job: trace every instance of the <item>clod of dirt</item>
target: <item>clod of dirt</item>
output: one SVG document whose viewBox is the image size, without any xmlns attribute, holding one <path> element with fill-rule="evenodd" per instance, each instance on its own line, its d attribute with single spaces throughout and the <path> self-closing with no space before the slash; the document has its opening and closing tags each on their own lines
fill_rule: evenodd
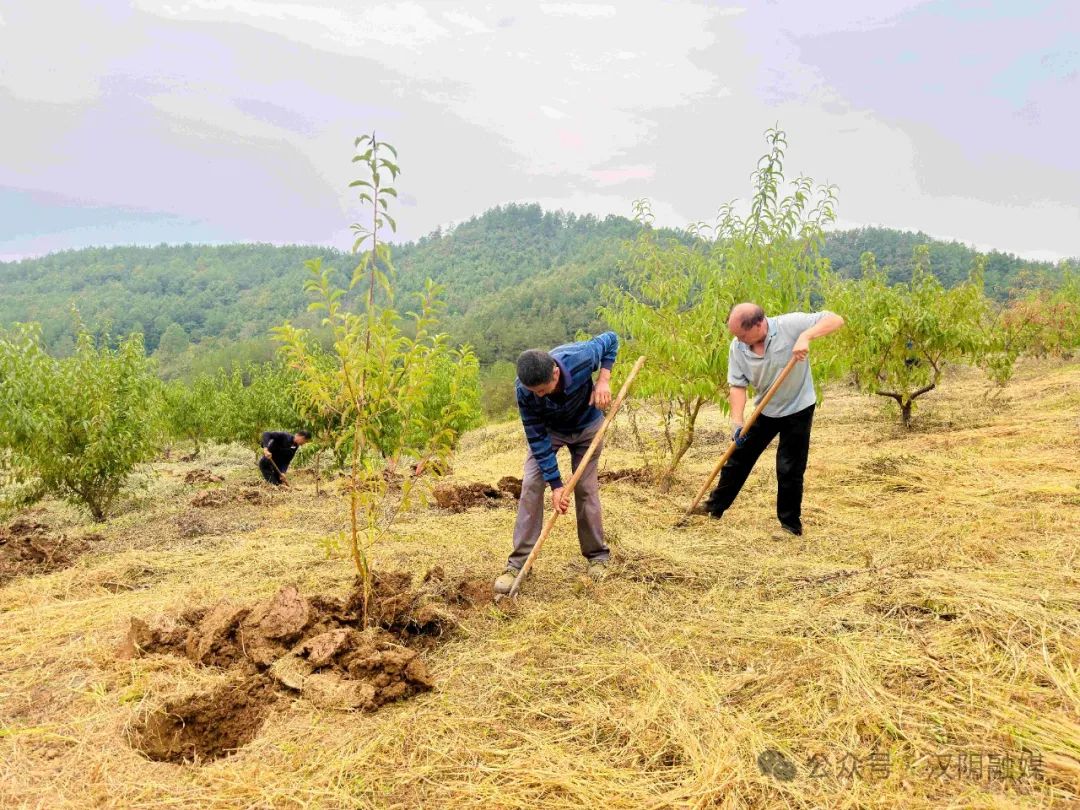
<svg viewBox="0 0 1080 810">
<path fill-rule="evenodd" d="M 170 762 L 197 762 L 217 759 L 231 754 L 254 738 L 266 719 L 277 698 L 273 685 L 264 675 L 231 682 L 210 692 L 167 703 L 130 728 L 128 734 L 130 743 L 151 760 Z"/>
<path fill-rule="evenodd" d="M 600 483 L 605 483 L 617 481 L 624 481 L 628 483 L 641 484 L 651 484 L 653 480 L 653 475 L 650 470 L 643 468 L 624 468 L 626 469 L 604 470 L 598 474 L 598 479 Z"/>
<path fill-rule="evenodd" d="M 483 506 L 488 507 L 497 505 L 506 495 L 501 491 L 481 482 L 457 486 L 448 484 L 433 487 L 432 495 L 438 507 L 454 512 L 462 512 L 473 506 Z"/>
<path fill-rule="evenodd" d="M 223 477 L 212 473 L 206 469 L 196 469 L 189 471 L 184 478 L 186 484 L 211 483 L 223 482 Z"/>
<path fill-rule="evenodd" d="M 217 489 L 199 492 L 191 501 L 192 506 L 204 508 L 209 507 L 219 507 L 225 505 L 229 500 L 228 495 L 224 490 Z"/>
<path fill-rule="evenodd" d="M 484 578 L 467 577 L 461 580 L 447 581 L 444 569 L 440 566 L 435 566 L 425 574 L 422 586 L 432 600 L 444 602 L 451 605 L 472 608 L 490 603 L 491 599 L 490 582 Z"/>
<path fill-rule="evenodd" d="M 374 573 L 367 597 L 360 581 L 345 600 L 320 595 L 304 598 L 294 586 L 283 587 L 275 596 L 251 608 L 223 600 L 210 609 L 191 610 L 177 618 L 160 617 L 149 622 L 134 618 L 119 654 L 125 658 L 156 652 L 183 655 L 200 664 L 235 668 L 249 675 L 268 672 L 273 680 L 248 679 L 213 693 L 163 707 L 130 733 L 131 743 L 152 758 L 171 762 L 207 760 L 229 753 L 252 738 L 263 721 L 273 682 L 300 693 L 319 707 L 373 711 L 388 702 L 405 698 L 434 687 L 420 652 L 438 644 L 442 635 L 457 624 L 460 613 L 488 601 L 488 583 L 480 578 L 449 579 L 440 566 L 429 570 L 415 589 L 409 572 Z M 369 626 L 363 630 L 365 610 Z"/>
<path fill-rule="evenodd" d="M 192 629 L 192 622 L 179 618 L 160 616 L 148 622 L 137 618 L 132 618 L 127 636 L 121 644 L 118 656 L 123 659 L 131 659 L 142 654 L 159 653 L 182 655 L 186 654 L 186 644 L 189 633 Z"/>
<path fill-rule="evenodd" d="M 406 572 L 374 573 L 370 592 L 366 600 L 366 613 L 370 621 L 384 629 L 405 636 L 439 636 L 456 626 L 458 620 L 446 607 L 450 587 L 443 579 L 442 569 L 437 567 L 428 572 L 420 589 L 412 589 L 412 575 Z M 358 580 L 346 603 L 346 611 L 358 617 L 365 614 L 365 595 L 362 581 Z"/>
<path fill-rule="evenodd" d="M 402 699 L 433 688 L 433 683 L 418 652 L 395 643 L 393 637 L 384 631 L 373 629 L 363 632 L 348 628 L 332 630 L 309 639 L 296 646 L 290 654 L 276 661 L 270 669 L 271 674 L 282 684 L 297 691 L 321 708 L 373 711 L 388 702 Z"/>
<path fill-rule="evenodd" d="M 486 579 L 472 578 L 463 580 L 457 583 L 449 599 L 452 603 L 473 608 L 489 604 L 491 600 L 491 583 Z"/>
<path fill-rule="evenodd" d="M 55 536 L 50 535 L 50 527 L 43 524 L 25 520 L 16 520 L 5 528 L 0 528 L 0 584 L 18 576 L 40 574 L 69 567 L 93 543 L 104 539 L 99 535 L 88 535 L 82 538 L 68 538 L 62 534 Z"/>
<path fill-rule="evenodd" d="M 187 636 L 185 648 L 188 657 L 195 662 L 207 665 L 227 667 L 241 660 L 244 654 L 238 642 L 237 633 L 240 623 L 250 614 L 250 609 L 222 600 L 213 607 Z"/>
<path fill-rule="evenodd" d="M 497 482 L 497 488 L 502 492 L 516 499 L 521 499 L 522 479 L 512 476 L 505 476 Z"/>
<path fill-rule="evenodd" d="M 240 627 L 240 644 L 247 657 L 260 666 L 268 666 L 287 652 L 289 645 L 299 639 L 304 631 L 313 621 L 315 614 L 309 602 L 301 596 L 295 586 L 285 586 L 271 599 L 255 607 L 242 621 Z"/>
</svg>

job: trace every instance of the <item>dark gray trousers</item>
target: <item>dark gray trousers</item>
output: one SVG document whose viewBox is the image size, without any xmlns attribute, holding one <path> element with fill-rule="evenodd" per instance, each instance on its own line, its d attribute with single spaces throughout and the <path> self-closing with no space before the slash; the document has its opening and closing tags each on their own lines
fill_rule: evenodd
<svg viewBox="0 0 1080 810">
<path fill-rule="evenodd" d="M 514 549 L 508 560 L 509 566 L 520 570 L 537 540 L 549 511 L 548 486 L 531 452 L 527 450 L 521 494 L 513 536 Z M 576 513 L 579 544 L 582 554 L 591 562 L 608 560 L 610 552 L 604 540 L 597 470 L 602 447 L 602 442 L 590 460 L 574 491 L 574 505 Z M 563 446 L 570 448 L 572 469 L 576 471 L 592 440 L 603 423 L 602 419 L 578 433 L 566 435 L 548 431 L 553 447 L 557 452 Z"/>
</svg>

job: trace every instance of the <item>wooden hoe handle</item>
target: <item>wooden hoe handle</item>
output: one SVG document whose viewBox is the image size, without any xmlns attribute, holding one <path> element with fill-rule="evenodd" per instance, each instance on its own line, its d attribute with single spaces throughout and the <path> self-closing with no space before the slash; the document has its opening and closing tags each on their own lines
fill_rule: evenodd
<svg viewBox="0 0 1080 810">
<path fill-rule="evenodd" d="M 747 433 L 771 398 L 793 369 L 797 361 L 793 356 L 787 363 L 744 424 L 741 432 L 742 436 Z M 727 449 L 715 465 L 708 479 L 700 489 L 691 505 L 676 525 L 679 526 L 684 525 L 707 491 L 725 463 L 726 463 L 736 448 L 734 438 Z"/>
</svg>

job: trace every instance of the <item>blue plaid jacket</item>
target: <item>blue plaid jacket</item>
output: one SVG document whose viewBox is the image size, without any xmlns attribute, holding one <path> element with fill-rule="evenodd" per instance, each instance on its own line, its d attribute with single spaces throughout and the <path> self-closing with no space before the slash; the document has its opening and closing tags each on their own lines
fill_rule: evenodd
<svg viewBox="0 0 1080 810">
<path fill-rule="evenodd" d="M 601 411 L 590 404 L 593 387 L 592 374 L 602 368 L 611 369 L 617 357 L 619 342 L 617 335 L 610 331 L 586 341 L 562 345 L 549 352 L 560 369 L 560 389 L 545 397 L 538 397 L 526 388 L 520 381 L 516 380 L 516 397 L 528 444 L 546 482 L 555 490 L 563 485 L 548 430 L 564 435 L 578 433 L 603 417 Z"/>
</svg>

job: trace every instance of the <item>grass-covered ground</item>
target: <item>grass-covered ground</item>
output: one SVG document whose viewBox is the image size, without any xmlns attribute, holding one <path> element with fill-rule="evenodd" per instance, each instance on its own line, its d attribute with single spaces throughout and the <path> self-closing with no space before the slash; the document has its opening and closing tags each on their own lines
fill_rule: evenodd
<svg viewBox="0 0 1080 810">
<path fill-rule="evenodd" d="M 102 534 L 73 565 L 48 574 L 16 576 L 0 586 L 0 805 L 35 807 L 905 807 L 1076 807 L 1080 789 L 1080 364 L 1024 364 L 1006 391 L 993 396 L 976 374 L 961 374 L 925 398 L 916 430 L 905 434 L 883 416 L 881 403 L 835 386 L 816 417 L 804 509 L 805 538 L 774 541 L 772 452 L 766 453 L 735 507 L 721 522 L 697 517 L 686 529 L 671 529 L 719 452 L 720 413 L 705 414 L 705 442 L 693 449 L 670 497 L 625 480 L 604 485 L 605 518 L 616 561 L 612 578 L 597 586 L 586 579 L 570 517 L 559 521 L 514 609 L 474 608 L 445 642 L 423 654 L 437 689 L 369 713 L 327 711 L 302 698 L 278 702 L 255 739 L 231 756 L 194 766 L 149 761 L 128 744 L 127 730 L 169 700 L 201 692 L 231 676 L 173 656 L 117 657 L 130 620 L 212 605 L 223 597 L 253 603 L 294 582 L 302 593 L 345 594 L 352 582 L 350 562 L 331 542 L 343 524 L 344 499 L 313 496 L 310 478 L 259 501 L 194 508 L 192 499 L 214 488 L 237 494 L 256 482 L 252 450 L 220 448 L 196 462 L 155 464 L 145 490 L 104 526 L 93 526 L 70 509 L 50 502 L 21 516 L 45 525 L 42 536 Z M 374 555 L 377 567 L 422 573 L 437 564 L 451 577 L 500 573 L 515 512 L 506 505 L 454 514 L 416 505 Z M 461 483 L 519 475 L 524 452 L 520 426 L 510 423 L 478 430 L 464 438 L 450 480 Z M 624 422 L 616 431 L 601 463 L 608 470 L 640 466 Z M 207 467 L 226 482 L 185 484 L 184 474 Z"/>
</svg>

